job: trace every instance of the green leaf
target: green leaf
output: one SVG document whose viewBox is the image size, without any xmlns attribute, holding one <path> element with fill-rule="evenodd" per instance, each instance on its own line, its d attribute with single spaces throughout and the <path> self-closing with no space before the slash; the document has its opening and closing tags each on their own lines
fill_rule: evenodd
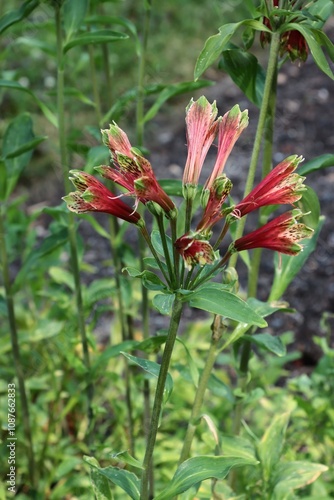
<svg viewBox="0 0 334 500">
<path fill-rule="evenodd" d="M 232 436 L 222 435 L 221 446 L 222 452 L 224 456 L 229 456 L 242 458 L 250 460 L 257 461 L 256 454 L 254 446 L 251 442 L 244 438 L 239 436 Z"/>
<path fill-rule="evenodd" d="M 260 107 L 262 102 L 264 85 L 266 75 L 264 70 L 258 62 L 257 58 L 252 54 L 237 48 L 223 51 L 218 67 L 228 73 L 234 82 L 242 91 L 249 100 L 257 106 Z"/>
<path fill-rule="evenodd" d="M 182 197 L 183 196 L 182 189 L 182 180 L 172 179 L 164 179 L 159 181 L 160 185 L 169 196 L 178 196 Z"/>
<path fill-rule="evenodd" d="M 145 287 L 149 290 L 166 290 L 166 286 L 156 274 L 152 272 L 147 270 L 141 271 L 133 267 L 127 267 L 122 270 L 126 270 L 129 274 L 130 276 L 134 277 L 141 278 Z"/>
<path fill-rule="evenodd" d="M 118 486 L 129 495 L 132 500 L 140 500 L 140 482 L 136 475 L 126 470 L 121 469 L 114 467 L 110 467 L 101 468 L 96 460 L 92 457 L 84 456 L 84 461 L 88 464 L 101 475 L 109 480 L 109 481 Z"/>
<path fill-rule="evenodd" d="M 288 286 L 301 269 L 311 254 L 315 249 L 318 238 L 322 227 L 325 221 L 325 219 L 322 215 L 319 220 L 319 224 L 311 238 L 303 241 L 303 250 L 297 256 L 279 255 L 275 255 L 275 274 L 272 287 L 269 298 L 269 301 L 279 300 L 282 296 Z"/>
<path fill-rule="evenodd" d="M 230 471 L 233 468 L 251 465 L 255 465 L 259 462 L 253 459 L 250 459 L 234 457 L 212 456 L 197 456 L 182 463 L 178 468 L 174 476 L 167 487 L 159 494 L 153 500 L 169 500 L 175 496 L 187 490 L 197 483 L 210 478 L 224 479 Z"/>
<path fill-rule="evenodd" d="M 52 279 L 57 283 L 61 285 L 66 285 L 70 290 L 74 291 L 75 287 L 73 274 L 63 268 L 55 266 L 53 266 L 49 269 L 49 273 Z"/>
<path fill-rule="evenodd" d="M 193 92 L 201 88 L 213 85 L 215 83 L 208 80 L 201 80 L 194 82 L 184 82 L 176 84 L 172 84 L 165 87 L 161 92 L 154 104 L 150 108 L 145 115 L 143 119 L 143 124 L 153 119 L 161 107 L 166 101 L 172 97 L 188 92 Z"/>
<path fill-rule="evenodd" d="M 95 44 L 100 44 L 113 42 L 117 41 L 121 41 L 130 38 L 126 34 L 109 30 L 98 30 L 79 35 L 75 38 L 74 38 L 64 45 L 63 52 L 66 53 L 72 48 L 76 46 Z"/>
<path fill-rule="evenodd" d="M 275 500 L 283 500 L 289 498 L 288 496 L 293 490 L 304 487 L 312 483 L 324 472 L 328 470 L 327 466 L 320 464 L 300 461 L 291 462 L 278 464 L 275 470 L 273 482 L 275 486 L 274 487 L 272 499 Z"/>
<path fill-rule="evenodd" d="M 154 296 L 152 303 L 153 305 L 161 314 L 166 315 L 171 315 L 173 305 L 175 298 L 175 294 L 158 294 Z"/>
<path fill-rule="evenodd" d="M 315 62 L 321 70 L 328 76 L 332 79 L 334 79 L 334 75 L 329 64 L 325 55 L 322 49 L 323 45 L 327 50 L 328 54 L 332 61 L 334 61 L 334 47 L 332 43 L 326 35 L 320 30 L 313 28 L 309 28 L 307 25 L 299 23 L 290 23 L 285 26 L 285 30 L 296 30 L 300 32 L 305 38 Z"/>
<path fill-rule="evenodd" d="M 332 154 L 323 154 L 307 162 L 302 164 L 298 167 L 297 172 L 299 175 L 303 176 L 315 171 L 325 168 L 334 166 L 334 155 Z"/>
<path fill-rule="evenodd" d="M 97 470 L 91 467 L 90 472 L 90 477 L 93 488 L 94 493 L 96 500 L 112 500 L 113 498 L 110 488 L 108 479 L 97 471 Z"/>
<path fill-rule="evenodd" d="M 25 0 L 19 9 L 12 10 L 5 14 L 0 18 L 0 35 L 8 28 L 14 24 L 19 22 L 28 16 L 39 4 L 39 0 Z"/>
<path fill-rule="evenodd" d="M 111 454 L 111 458 L 115 460 L 122 465 L 122 469 L 124 467 L 124 463 L 131 466 L 142 470 L 143 468 L 142 463 L 130 455 L 130 453 L 126 450 L 124 451 Z"/>
<path fill-rule="evenodd" d="M 262 327 L 268 326 L 267 325 L 266 321 L 248 306 L 248 304 L 237 296 L 228 291 L 203 287 L 199 291 L 194 293 L 184 300 L 189 300 L 190 306 L 197 308 L 235 320 L 239 322 L 256 325 Z"/>
<path fill-rule="evenodd" d="M 286 355 L 286 348 L 279 337 L 274 337 L 270 334 L 262 333 L 264 334 L 248 335 L 244 335 L 243 338 L 253 343 L 266 350 L 275 354 L 280 357 Z"/>
<path fill-rule="evenodd" d="M 261 464 L 265 481 L 268 481 L 272 474 L 280 459 L 282 452 L 285 439 L 285 435 L 290 416 L 288 412 L 281 415 L 275 416 L 262 438 L 257 447 L 258 454 Z"/>
<path fill-rule="evenodd" d="M 153 230 L 151 234 L 151 238 L 152 244 L 157 253 L 161 255 L 161 256 L 165 256 L 164 251 L 163 245 L 162 244 L 160 232 L 157 230 Z M 171 261 L 173 260 L 173 244 L 171 238 L 167 235 L 165 235 L 166 240 L 169 253 Z"/>
<path fill-rule="evenodd" d="M 28 255 L 16 277 L 14 283 L 14 290 L 17 290 L 25 279 L 27 278 L 28 273 L 35 269 L 40 263 L 44 256 L 48 255 L 62 246 L 68 241 L 68 232 L 67 228 L 61 228 L 56 232 L 45 238 L 41 244 L 37 249 L 33 249 Z"/>
<path fill-rule="evenodd" d="M 11 153 L 7 154 L 4 160 L 14 158 L 21 155 L 26 152 L 29 151 L 33 150 L 37 145 L 48 138 L 47 136 L 36 136 L 30 141 L 23 144 L 13 151 Z"/>
<path fill-rule="evenodd" d="M 320 216 L 321 210 L 319 199 L 315 191 L 311 187 L 307 186 L 303 192 L 302 197 L 297 203 L 298 208 L 305 214 L 300 221 L 313 229 L 316 229 L 319 223 Z"/>
<path fill-rule="evenodd" d="M 197 80 L 203 73 L 206 69 L 212 65 L 226 47 L 232 37 L 241 26 L 249 27 L 255 30 L 264 31 L 271 33 L 271 32 L 262 22 L 254 20 L 243 20 L 242 22 L 225 24 L 219 28 L 219 33 L 208 38 L 197 60 L 194 73 L 194 79 Z"/>
<path fill-rule="evenodd" d="M 66 34 L 66 40 L 68 41 L 72 36 L 80 27 L 85 17 L 88 8 L 89 2 L 88 0 L 65 0 L 62 7 L 63 11 L 64 26 Z"/>
<path fill-rule="evenodd" d="M 31 144 L 34 138 L 32 119 L 28 113 L 23 113 L 10 122 L 5 132 L 3 140 L 2 157 L 3 155 L 6 171 L 6 180 L 5 199 L 9 196 L 15 187 L 21 173 L 31 159 L 32 153 L 31 148 L 20 153 L 19 151 L 27 144 Z"/>
<path fill-rule="evenodd" d="M 145 372 L 154 377 L 158 378 L 160 370 L 160 366 L 159 364 L 143 358 L 139 358 L 127 353 L 123 352 L 121 353 L 130 361 L 136 364 L 142 368 Z M 168 372 L 164 392 L 164 399 L 165 404 L 167 402 L 172 392 L 173 388 L 173 380 L 170 374 Z"/>
<path fill-rule="evenodd" d="M 12 90 L 17 90 L 25 92 L 29 94 L 34 99 L 46 118 L 56 127 L 58 127 L 58 121 L 56 115 L 41 101 L 35 95 L 31 90 L 19 84 L 19 83 L 8 80 L 0 80 L 0 88 L 6 88 Z"/>
</svg>

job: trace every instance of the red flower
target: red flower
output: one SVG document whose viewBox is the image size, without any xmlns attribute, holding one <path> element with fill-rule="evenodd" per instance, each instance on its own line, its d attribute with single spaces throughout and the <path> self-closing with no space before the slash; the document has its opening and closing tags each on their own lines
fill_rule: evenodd
<svg viewBox="0 0 334 500">
<path fill-rule="evenodd" d="M 225 114 L 219 124 L 218 141 L 218 152 L 216 161 L 211 174 L 204 187 L 205 190 L 210 190 L 216 178 L 221 175 L 228 157 L 232 149 L 242 132 L 248 126 L 248 110 L 241 112 L 239 106 L 235 105 L 230 111 Z"/>
<path fill-rule="evenodd" d="M 303 158 L 294 155 L 287 158 L 280 163 L 238 204 L 234 208 L 232 212 L 228 215 L 228 219 L 238 219 L 244 216 L 250 212 L 262 206 L 280 204 L 291 204 L 300 199 L 302 195 L 302 191 L 305 189 L 302 183 L 305 178 L 293 173 Z"/>
<path fill-rule="evenodd" d="M 198 264 L 202 266 L 213 263 L 215 259 L 215 255 L 212 247 L 206 240 L 200 239 L 201 237 L 197 234 L 189 235 L 191 234 L 187 233 L 175 241 L 174 245 L 176 249 L 182 257 L 184 259 L 186 267 L 190 270 L 194 266 Z"/>
<path fill-rule="evenodd" d="M 169 217 L 174 216 L 176 208 L 173 202 L 168 196 L 158 183 L 151 166 L 150 162 L 139 153 L 139 151 L 132 147 L 124 131 L 115 124 L 112 124 L 109 130 L 102 130 L 103 142 L 109 147 L 111 154 L 113 166 L 104 166 L 96 167 L 96 170 L 100 172 L 102 176 L 109 179 L 125 188 L 129 195 L 136 196 L 137 200 L 145 204 L 152 201 L 158 204 Z"/>
<path fill-rule="evenodd" d="M 210 104 L 204 96 L 195 101 L 191 100 L 186 110 L 187 143 L 188 149 L 188 154 L 183 177 L 183 185 L 190 187 L 190 192 L 197 186 L 202 167 L 208 151 L 217 133 L 218 120 L 216 120 L 217 110 L 216 103 Z M 188 197 L 187 188 L 184 188 L 184 197 Z"/>
<path fill-rule="evenodd" d="M 201 220 L 197 226 L 196 231 L 204 235 L 208 235 L 210 233 L 211 229 L 224 215 L 222 211 L 222 207 L 233 186 L 231 181 L 224 174 L 216 178 L 210 190 L 203 191 L 201 201 L 205 208 L 203 216 Z"/>
<path fill-rule="evenodd" d="M 67 204 L 69 210 L 76 213 L 97 212 L 102 212 L 107 213 L 132 223 L 141 225 L 143 222 L 139 213 L 135 211 L 112 193 L 100 182 L 91 175 L 81 171 L 73 170 L 70 172 L 72 175 L 71 180 L 78 191 L 70 193 L 62 198 Z"/>
<path fill-rule="evenodd" d="M 299 253 L 302 248 L 298 243 L 301 239 L 308 238 L 312 235 L 313 230 L 301 223 L 296 222 L 303 214 L 299 211 L 290 211 L 279 216 L 258 229 L 238 239 L 230 245 L 228 251 L 231 253 L 257 248 L 265 248 L 291 255 L 295 255 Z"/>
<path fill-rule="evenodd" d="M 282 33 L 280 40 L 280 56 L 282 57 L 286 52 L 292 61 L 299 59 L 304 62 L 305 62 L 308 56 L 309 49 L 305 39 L 303 35 L 297 30 L 290 30 Z M 260 34 L 260 42 L 263 48 L 267 42 L 268 44 L 271 38 L 269 33 L 262 31 Z M 263 20 L 264 25 L 271 30 L 272 26 L 270 20 L 266 17 L 264 17 Z M 274 7 L 275 9 L 279 7 L 279 0 L 274 0 Z M 297 19 L 293 19 L 289 22 L 294 22 L 298 21 Z M 275 10 L 271 13 L 275 15 Z M 292 5 L 293 8 L 293 2 Z"/>
</svg>

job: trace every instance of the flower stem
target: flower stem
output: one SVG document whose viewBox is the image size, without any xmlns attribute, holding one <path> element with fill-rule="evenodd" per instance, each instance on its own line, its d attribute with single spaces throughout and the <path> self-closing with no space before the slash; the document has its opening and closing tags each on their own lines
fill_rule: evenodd
<svg viewBox="0 0 334 500">
<path fill-rule="evenodd" d="M 159 257 L 153 246 L 149 235 L 145 226 L 144 226 L 140 228 L 141 234 L 145 240 L 150 249 L 167 283 L 169 287 L 171 287 L 171 283 L 168 276 L 165 271 L 165 270 L 162 265 Z"/>
<path fill-rule="evenodd" d="M 277 70 L 277 65 L 280 43 L 280 34 L 275 31 L 272 35 L 265 83 L 264 87 L 263 96 L 254 144 L 248 175 L 245 188 L 244 196 L 246 196 L 252 189 L 259 157 L 265 124 L 270 102 L 273 80 Z M 240 221 L 236 231 L 235 240 L 241 237 L 243 232 L 246 220 L 244 216 Z M 230 266 L 235 266 L 238 255 L 236 251 L 231 257 L 230 262 Z"/>
<path fill-rule="evenodd" d="M 68 230 L 72 270 L 74 278 L 76 303 L 77 309 L 78 326 L 80 334 L 83 351 L 84 362 L 87 372 L 86 378 L 88 415 L 88 431 L 86 437 L 88 443 L 90 442 L 93 423 L 93 416 L 92 403 L 94 392 L 94 388 L 91 381 L 89 347 L 86 329 L 81 284 L 78 253 L 77 244 L 75 222 L 73 212 L 68 212 Z M 65 128 L 64 86 L 64 67 L 63 44 L 60 4 L 56 2 L 55 7 L 55 19 L 57 39 L 57 100 L 58 122 L 58 132 L 61 162 L 62 167 L 64 184 L 66 193 L 70 192 L 71 186 L 68 176 L 69 172 L 67 156 Z"/>
<path fill-rule="evenodd" d="M 144 459 L 143 464 L 143 473 L 141 483 L 141 500 L 148 500 L 149 480 L 149 471 L 154 449 L 162 406 L 166 380 L 168 373 L 171 358 L 181 318 L 183 306 L 183 302 L 176 296 L 173 306 L 168 333 L 159 373 L 152 412 L 150 427 L 150 432 Z"/>
<path fill-rule="evenodd" d="M 262 179 L 269 174 L 272 167 L 273 137 L 274 124 L 276 105 L 276 96 L 277 70 L 273 79 L 271 92 L 269 102 L 269 110 L 267 119 L 265 123 L 263 157 Z M 256 296 L 257 292 L 258 279 L 262 253 L 264 249 L 258 248 L 253 251 L 251 265 L 248 281 L 248 296 Z M 264 207 L 259 210 L 259 224 L 262 225 L 266 223 L 268 218 L 265 214 L 265 209 Z"/>
<path fill-rule="evenodd" d="M 140 49 L 139 65 L 138 76 L 138 92 L 137 103 L 136 116 L 137 146 L 140 147 L 143 145 L 144 129 L 144 96 L 145 92 L 144 87 L 144 83 L 146 60 L 146 56 L 150 29 L 151 11 L 152 7 L 151 4 L 151 0 L 146 0 L 144 3 L 145 14 L 144 21 L 143 36 L 142 43 Z"/>
<path fill-rule="evenodd" d="M 31 494 L 35 494 L 37 485 L 37 471 L 35 465 L 35 459 L 29 413 L 29 408 L 24 375 L 17 331 L 12 288 L 10 280 L 8 257 L 5 238 L 5 215 L 4 211 L 5 207 L 1 203 L 0 212 L 0 251 L 3 280 L 9 322 L 11 343 L 15 370 L 18 382 L 21 405 L 24 432 L 27 448 L 28 467 L 30 484 L 32 489 Z"/>
<path fill-rule="evenodd" d="M 172 283 L 174 287 L 176 286 L 175 279 L 175 272 L 174 272 L 167 243 L 165 231 L 163 220 L 163 215 L 162 214 L 156 216 L 157 221 L 161 239 L 162 244 L 166 262 L 169 274 L 169 279 L 171 283 Z"/>
<path fill-rule="evenodd" d="M 189 456 L 191 446 L 197 425 L 206 390 L 210 375 L 216 359 L 217 351 L 217 347 L 222 335 L 222 324 L 220 316 L 215 316 L 212 326 L 212 334 L 210 347 L 207 356 L 204 368 L 201 375 L 197 389 L 189 423 L 183 445 L 180 457 L 179 464 L 186 460 Z"/>
</svg>

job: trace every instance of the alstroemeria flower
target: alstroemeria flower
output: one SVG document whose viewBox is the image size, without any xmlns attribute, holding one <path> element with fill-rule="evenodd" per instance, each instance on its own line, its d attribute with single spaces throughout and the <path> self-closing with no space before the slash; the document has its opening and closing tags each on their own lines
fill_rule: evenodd
<svg viewBox="0 0 334 500">
<path fill-rule="evenodd" d="M 128 194 L 136 197 L 137 201 L 145 204 L 152 201 L 158 204 L 163 210 L 167 216 L 171 217 L 175 215 L 176 208 L 173 202 L 158 183 L 152 168 L 150 162 L 139 153 L 139 151 L 132 147 L 127 136 L 124 131 L 114 124 L 107 130 L 102 130 L 103 142 L 107 145 L 110 150 L 113 166 L 107 166 L 103 165 L 95 168 L 102 176 L 109 179 L 125 188 L 128 192 Z"/>
<path fill-rule="evenodd" d="M 302 192 L 305 188 L 303 181 L 305 178 L 293 172 L 304 158 L 294 155 L 287 158 L 280 163 L 241 201 L 237 204 L 227 216 L 230 221 L 241 218 L 252 211 L 261 207 L 269 205 L 282 204 L 292 204 L 297 201 L 302 197 Z"/>
<path fill-rule="evenodd" d="M 188 195 L 187 190 L 191 191 L 195 190 L 198 183 L 202 167 L 208 151 L 216 136 L 218 124 L 218 120 L 216 120 L 217 112 L 217 108 L 216 103 L 210 104 L 204 96 L 195 101 L 191 100 L 186 109 L 186 127 L 188 154 L 183 177 L 184 195 L 186 199 Z"/>
<path fill-rule="evenodd" d="M 72 170 L 70 179 L 78 190 L 70 193 L 62 198 L 67 204 L 69 210 L 76 213 L 97 212 L 102 212 L 107 213 L 131 223 L 142 225 L 143 221 L 139 213 L 135 211 L 116 196 L 93 176 L 85 172 L 76 170 Z"/>
<path fill-rule="evenodd" d="M 298 210 L 294 210 L 283 214 L 277 217 L 258 229 L 234 241 L 229 247 L 228 251 L 231 255 L 233 253 L 256 248 L 265 248 L 289 255 L 296 255 L 302 250 L 302 246 L 298 244 L 299 241 L 312 236 L 313 230 L 302 223 L 297 223 L 297 221 L 303 214 Z"/>
<path fill-rule="evenodd" d="M 174 245 L 179 254 L 181 255 L 184 260 L 186 267 L 190 270 L 193 266 L 198 265 L 203 266 L 207 264 L 211 264 L 215 261 L 215 256 L 214 251 L 211 245 L 205 240 L 200 238 L 202 237 L 196 233 L 193 234 L 187 233 L 175 241 Z"/>
<path fill-rule="evenodd" d="M 224 174 L 216 178 L 211 188 L 202 192 L 202 197 L 201 201 L 205 208 L 203 216 L 201 220 L 197 226 L 196 231 L 204 235 L 209 235 L 211 229 L 224 215 L 222 211 L 222 207 L 233 186 L 232 182 Z"/>
<path fill-rule="evenodd" d="M 219 124 L 218 139 L 218 149 L 217 158 L 211 174 L 205 184 L 204 190 L 210 190 L 216 178 L 222 174 L 225 164 L 232 149 L 242 132 L 248 125 L 248 110 L 241 112 L 239 106 L 235 105 L 230 111 L 225 114 Z"/>
</svg>

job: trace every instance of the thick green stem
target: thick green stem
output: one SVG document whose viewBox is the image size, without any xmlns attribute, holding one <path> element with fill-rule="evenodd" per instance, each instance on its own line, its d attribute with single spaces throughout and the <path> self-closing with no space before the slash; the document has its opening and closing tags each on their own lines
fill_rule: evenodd
<svg viewBox="0 0 334 500">
<path fill-rule="evenodd" d="M 249 170 L 245 188 L 244 196 L 246 196 L 252 189 L 259 157 L 265 124 L 270 102 L 270 98 L 274 76 L 276 75 L 278 57 L 280 44 L 280 37 L 279 33 L 273 33 L 271 41 L 267 71 L 263 94 L 263 98 L 261 106 L 258 124 L 253 146 L 252 157 L 251 157 Z M 236 232 L 236 239 L 240 238 L 243 232 L 246 220 L 244 216 L 239 222 Z M 230 266 L 235 266 L 238 256 L 235 252 L 231 257 L 230 262 Z"/>
<path fill-rule="evenodd" d="M 11 344 L 15 370 L 18 382 L 24 432 L 27 448 L 27 456 L 28 462 L 29 478 L 32 490 L 32 499 L 36 493 L 37 483 L 37 471 L 35 465 L 35 460 L 30 422 L 29 409 L 28 401 L 25 384 L 25 378 L 22 363 L 17 331 L 14 305 L 14 301 L 10 279 L 8 257 L 5 238 L 5 207 L 1 204 L 0 211 L 0 251 L 2 272 L 10 331 Z"/>
<path fill-rule="evenodd" d="M 143 472 L 141 484 L 141 500 L 148 500 L 149 482 L 149 471 L 154 449 L 162 406 L 166 380 L 168 373 L 171 358 L 178 330 L 180 322 L 183 306 L 182 301 L 176 296 L 174 303 L 166 342 L 160 369 L 152 412 L 150 427 L 150 433 L 143 463 Z"/>
<path fill-rule="evenodd" d="M 68 212 L 68 230 L 72 270 L 74 278 L 78 325 L 83 351 L 84 362 L 87 372 L 86 378 L 87 388 L 88 418 L 88 423 L 87 442 L 90 442 L 91 433 L 93 424 L 93 415 L 92 404 L 94 389 L 91 379 L 90 372 L 90 364 L 89 347 L 86 329 L 81 287 L 80 271 L 77 245 L 75 221 L 73 212 Z M 64 184 L 66 193 L 70 192 L 71 188 L 71 184 L 68 177 L 69 170 L 68 165 L 66 143 L 65 120 L 64 91 L 64 67 L 63 42 L 61 20 L 60 5 L 56 4 L 55 11 L 55 18 L 57 38 L 57 64 L 58 68 L 57 75 L 57 100 L 58 122 L 58 132 L 61 162 L 62 167 Z"/>
<path fill-rule="evenodd" d="M 201 375 L 196 393 L 189 423 L 180 457 L 179 464 L 186 460 L 189 456 L 190 451 L 193 439 L 200 415 L 200 413 L 208 383 L 217 355 L 217 346 L 222 334 L 221 317 L 216 315 L 212 327 L 212 332 L 211 342 L 204 368 Z"/>
</svg>

